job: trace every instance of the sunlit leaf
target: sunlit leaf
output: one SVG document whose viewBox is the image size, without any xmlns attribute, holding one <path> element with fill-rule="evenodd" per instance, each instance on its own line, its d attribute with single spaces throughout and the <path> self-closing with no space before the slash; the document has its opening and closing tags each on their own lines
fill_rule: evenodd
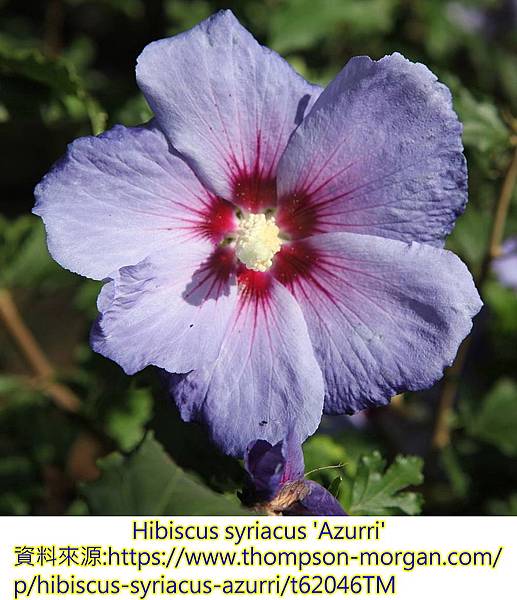
<svg viewBox="0 0 517 600">
<path fill-rule="evenodd" d="M 402 491 L 407 487 L 421 484 L 423 480 L 422 470 L 423 462 L 421 458 L 408 456 L 397 456 L 394 462 L 385 470 L 386 462 L 377 451 L 360 459 L 358 470 L 351 489 L 351 495 L 347 502 L 342 499 L 348 512 L 353 515 L 391 515 L 404 514 L 413 515 L 421 513 L 422 499 L 420 495 L 411 491 Z"/>
<path fill-rule="evenodd" d="M 483 154 L 495 155 L 508 149 L 510 144 L 510 133 L 501 116 L 495 104 L 487 99 L 478 99 L 456 79 L 446 81 L 452 88 L 455 108 L 463 125 L 463 141 L 465 146 L 473 148 Z"/>
<path fill-rule="evenodd" d="M 122 449 L 127 451 L 133 448 L 141 439 L 144 433 L 144 426 L 150 418 L 152 413 L 152 397 L 150 391 L 146 389 L 132 389 L 128 391 L 126 403 L 123 407 L 117 407 L 108 414 L 107 418 L 106 429 L 117 442 Z"/>
<path fill-rule="evenodd" d="M 74 276 L 60 267 L 49 255 L 46 244 L 44 226 L 40 219 L 28 215 L 24 215 L 15 220 L 10 220 L 0 217 L 0 258 L 5 266 L 0 272 L 0 286 L 13 287 L 34 287 L 42 285 L 47 288 L 51 288 L 74 281 Z"/>
<path fill-rule="evenodd" d="M 331 493 L 334 497 L 339 498 L 341 483 L 342 485 L 343 478 L 339 476 L 333 480 L 328 489 L 329 493 Z"/>
<path fill-rule="evenodd" d="M 271 34 L 270 45 L 279 52 L 290 52 L 294 50 L 306 49 L 324 38 L 339 34 L 340 30 L 344 28 L 355 36 L 378 33 L 389 29 L 392 22 L 394 8 L 398 4 L 397 0 L 363 0 L 359 2 L 352 0 L 343 0 L 339 2 L 332 0 L 324 0 L 317 2 L 310 0 L 285 0 L 272 12 L 270 22 Z"/>
<path fill-rule="evenodd" d="M 99 462 L 102 474 L 98 481 L 84 486 L 83 491 L 93 514 L 98 515 L 231 515 L 248 514 L 240 505 L 235 497 L 228 497 L 214 492 L 202 484 L 193 476 L 180 469 L 164 451 L 150 433 L 133 454 L 125 457 L 119 453 L 114 453 Z"/>
<path fill-rule="evenodd" d="M 492 444 L 509 456 L 517 456 L 517 383 L 509 379 L 500 380 L 484 399 L 482 405 L 465 420 L 468 432 L 476 438 Z"/>
<path fill-rule="evenodd" d="M 105 128 L 106 116 L 97 102 L 88 94 L 73 67 L 63 59 L 56 59 L 47 57 L 37 49 L 18 48 L 9 43 L 4 39 L 0 37 L 0 74 L 7 75 L 14 75 L 26 78 L 49 87 L 54 93 L 66 103 L 75 99 L 80 102 L 90 122 L 94 134 L 100 133 Z"/>
</svg>

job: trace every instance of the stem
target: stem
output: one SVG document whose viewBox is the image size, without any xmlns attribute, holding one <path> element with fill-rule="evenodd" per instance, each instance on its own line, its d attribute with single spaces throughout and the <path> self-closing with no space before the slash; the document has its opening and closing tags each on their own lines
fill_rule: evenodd
<svg viewBox="0 0 517 600">
<path fill-rule="evenodd" d="M 517 178 L 517 148 L 516 148 L 502 184 L 500 195 L 494 208 L 494 216 L 489 241 L 481 268 L 476 281 L 477 289 L 482 290 L 488 276 L 493 259 L 499 256 L 507 217 Z M 440 450 L 446 447 L 450 442 L 450 424 L 454 403 L 458 390 L 462 371 L 465 364 L 472 337 L 468 336 L 461 345 L 454 363 L 446 372 L 444 380 L 432 442 L 433 448 Z"/>
<path fill-rule="evenodd" d="M 308 472 L 304 473 L 304 478 L 308 477 L 310 474 L 324 470 L 332 469 L 336 468 L 340 468 L 344 467 L 347 463 L 338 463 L 338 464 L 321 467 L 316 468 L 311 470 Z"/>
<path fill-rule="evenodd" d="M 497 206 L 491 234 L 489 250 L 489 259 L 490 261 L 499 256 L 501 251 L 501 244 L 507 217 L 517 178 L 517 148 L 516 148 L 501 189 L 501 192 Z"/>
<path fill-rule="evenodd" d="M 73 391 L 64 385 L 54 381 L 55 371 L 53 367 L 24 321 L 9 290 L 0 288 L 0 317 L 9 333 L 27 360 L 38 379 L 38 387 L 50 396 L 56 405 L 69 412 L 77 412 L 80 407 L 80 401 Z"/>
</svg>

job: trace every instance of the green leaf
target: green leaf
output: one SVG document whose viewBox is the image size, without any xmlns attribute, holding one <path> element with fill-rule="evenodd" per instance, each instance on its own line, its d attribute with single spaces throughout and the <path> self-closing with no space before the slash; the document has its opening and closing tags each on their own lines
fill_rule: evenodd
<svg viewBox="0 0 517 600">
<path fill-rule="evenodd" d="M 0 124 L 8 122 L 10 120 L 11 116 L 7 107 L 1 101 L 0 104 Z"/>
<path fill-rule="evenodd" d="M 505 337 L 509 339 L 513 349 L 515 344 L 514 339 L 517 334 L 517 295 L 514 290 L 506 288 L 495 281 L 491 281 L 486 284 L 484 290 L 484 299 L 489 307 L 491 312 L 492 319 L 490 325 L 494 332 L 496 338 Z"/>
<path fill-rule="evenodd" d="M 7 492 L 0 497 L 0 514 L 3 515 L 24 516 L 29 514 L 30 508 L 30 503 L 15 493 Z"/>
<path fill-rule="evenodd" d="M 210 3 L 205 0 L 190 0 L 187 2 L 180 2 L 177 0 L 165 0 L 164 7 L 165 15 L 173 26 L 168 28 L 168 34 L 173 35 L 195 26 L 201 21 L 206 18 L 211 14 L 212 10 Z"/>
<path fill-rule="evenodd" d="M 349 430 L 341 438 L 336 438 L 323 434 L 314 435 L 305 442 L 303 446 L 305 465 L 305 469 L 309 478 L 316 481 L 327 488 L 331 488 L 337 478 L 342 479 L 337 492 L 339 501 L 346 504 L 350 504 L 351 491 L 361 457 L 376 450 L 378 446 L 371 435 L 365 435 L 360 431 Z"/>
<path fill-rule="evenodd" d="M 331 483 L 328 489 L 329 493 L 333 495 L 335 498 L 339 498 L 340 489 L 343 479 L 342 477 L 338 476 L 331 482 Z"/>
<path fill-rule="evenodd" d="M 136 19 L 142 19 L 145 15 L 145 8 L 143 0 L 90 0 L 90 4 L 98 4 L 112 10 L 117 11 L 129 18 Z M 66 0 L 67 3 L 74 6 L 84 3 L 84 0 Z"/>
<path fill-rule="evenodd" d="M 66 511 L 66 516 L 89 516 L 90 513 L 87 505 L 83 499 L 77 498 L 70 504 Z"/>
<path fill-rule="evenodd" d="M 73 66 L 63 59 L 56 59 L 48 57 L 38 50 L 16 47 L 5 39 L 0 37 L 0 74 L 7 75 L 14 75 L 34 81 L 48 87 L 70 110 L 70 103 L 75 99 L 79 101 L 83 108 L 86 115 L 90 121 L 92 132 L 96 135 L 104 130 L 106 122 L 106 115 L 95 100 L 87 92 Z"/>
<path fill-rule="evenodd" d="M 37 406 L 42 406 L 46 403 L 44 394 L 29 384 L 27 379 L 22 376 L 7 374 L 0 374 L 0 417 L 15 410 L 23 408 L 31 409 Z M 8 401 L 1 402 L 2 398 Z"/>
<path fill-rule="evenodd" d="M 456 497 L 463 499 L 467 497 L 471 483 L 469 475 L 463 466 L 460 458 L 455 448 L 451 445 L 448 445 L 441 453 L 440 458 L 440 462 L 451 484 L 451 488 Z"/>
<path fill-rule="evenodd" d="M 0 215 L 0 263 L 6 266 L 0 272 L 0 285 L 7 287 L 35 287 L 41 284 L 48 288 L 54 288 L 74 281 L 74 276 L 60 267 L 49 255 L 46 244 L 44 227 L 42 221 L 34 216 L 24 215 L 15 220 L 8 220 Z"/>
<path fill-rule="evenodd" d="M 500 516 L 517 516 L 517 491 L 509 496 L 506 500 L 493 499 L 488 502 L 488 512 L 493 515 Z"/>
<path fill-rule="evenodd" d="M 404 514 L 415 515 L 421 512 L 422 499 L 420 495 L 414 492 L 400 491 L 409 486 L 422 484 L 423 478 L 422 472 L 423 464 L 422 458 L 411 456 L 397 456 L 393 464 L 385 471 L 386 462 L 381 456 L 379 452 L 376 451 L 361 458 L 356 476 L 353 482 L 349 503 L 345 505 L 351 515 L 397 515 Z"/>
<path fill-rule="evenodd" d="M 332 465 L 339 465 L 346 462 L 346 450 L 329 435 L 319 434 L 308 439 L 303 448 L 306 473 L 311 472 L 310 478 L 315 480 L 324 485 L 329 485 L 335 478 L 340 476 L 342 472 L 341 467 L 329 468 Z"/>
<path fill-rule="evenodd" d="M 497 158 L 499 154 L 508 149 L 510 144 L 510 132 L 501 118 L 496 105 L 486 98 L 482 100 L 475 98 L 471 92 L 460 84 L 457 78 L 446 78 L 453 91 L 454 105 L 464 128 L 462 137 L 465 146 L 473 148 L 482 154 L 487 154 Z"/>
<path fill-rule="evenodd" d="M 414 3 L 414 8 L 418 21 L 418 26 L 421 32 L 422 37 L 422 41 L 428 54 L 435 59 L 443 59 L 453 51 L 459 45 L 464 44 L 464 32 L 457 28 L 450 18 L 442 0 L 431 2 L 418 2 Z"/>
<path fill-rule="evenodd" d="M 342 0 L 338 3 L 334 0 L 322 0 L 316 4 L 313 0 L 285 0 L 272 12 L 270 20 L 271 36 L 270 45 L 279 52 L 283 53 L 310 48 L 320 40 L 342 34 L 341 27 L 346 26 L 350 35 L 359 36 L 386 31 L 390 28 L 393 18 L 393 12 L 398 0 L 363 0 L 359 2 L 352 0 Z"/>
<path fill-rule="evenodd" d="M 117 452 L 99 461 L 102 474 L 99 480 L 82 488 L 93 515 L 244 515 L 249 513 L 242 508 L 235 497 L 228 497 L 214 492 L 200 483 L 195 477 L 179 468 L 168 456 L 151 433 L 146 438 L 134 453 L 126 457 Z"/>
<path fill-rule="evenodd" d="M 126 101 L 114 115 L 115 120 L 127 126 L 134 126 L 148 121 L 152 118 L 153 114 L 143 95 L 134 96 L 126 100 Z"/>
<path fill-rule="evenodd" d="M 79 310 L 92 319 L 94 319 L 98 313 L 96 302 L 103 285 L 103 282 L 88 280 L 83 280 L 79 286 L 76 294 L 74 298 L 74 306 Z"/>
<path fill-rule="evenodd" d="M 487 212 L 474 205 L 470 205 L 468 210 L 459 218 L 451 235 L 447 240 L 447 248 L 458 254 L 472 266 L 480 267 L 483 259 L 488 242 L 489 234 L 489 229 L 486 224 L 491 217 Z"/>
<path fill-rule="evenodd" d="M 144 433 L 144 426 L 150 418 L 152 413 L 152 398 L 150 390 L 146 389 L 130 389 L 127 394 L 127 398 L 124 407 L 116 407 L 108 414 L 106 426 L 107 431 L 118 443 L 121 448 L 126 451 L 130 450 L 141 440 Z"/>
<path fill-rule="evenodd" d="M 154 406 L 151 427 L 157 440 L 162 444 L 168 455 L 183 469 L 195 472 L 202 482 L 211 489 L 219 493 L 235 493 L 243 487 L 246 476 L 244 469 L 237 459 L 224 454 L 208 439 L 206 430 L 200 423 L 186 422 L 182 420 L 177 410 L 171 410 L 170 399 L 163 385 L 156 381 L 153 388 Z"/>
<path fill-rule="evenodd" d="M 492 444 L 505 454 L 512 457 L 517 456 L 517 385 L 512 379 L 501 379 L 484 399 L 480 409 L 470 415 L 464 415 L 467 430 L 473 437 Z"/>
</svg>

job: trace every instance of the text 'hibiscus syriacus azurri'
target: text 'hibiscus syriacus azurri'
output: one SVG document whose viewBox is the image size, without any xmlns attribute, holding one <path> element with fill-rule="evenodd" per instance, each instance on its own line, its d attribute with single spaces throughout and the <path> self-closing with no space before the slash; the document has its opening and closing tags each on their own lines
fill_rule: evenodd
<svg viewBox="0 0 517 600">
<path fill-rule="evenodd" d="M 100 315 L 90 338 L 94 349 L 119 363 L 129 375 L 152 364 L 170 373 L 171 392 L 184 419 L 204 421 L 216 443 L 225 451 L 240 456 L 253 439 L 279 442 L 292 429 L 301 441 L 316 430 L 322 413 L 351 413 L 388 402 L 397 392 L 430 387 L 452 361 L 481 304 L 468 270 L 456 256 L 441 247 L 466 203 L 466 169 L 460 137 L 461 127 L 452 109 L 450 93 L 427 68 L 395 54 L 374 62 L 367 57 L 354 57 L 324 90 L 305 81 L 277 54 L 258 44 L 229 11 L 222 11 L 183 34 L 149 44 L 138 59 L 137 81 L 155 115 L 155 120 L 137 128 L 116 127 L 99 136 L 78 139 L 37 187 L 35 212 L 45 220 L 50 252 L 66 268 L 92 278 L 107 280 L 97 301 Z"/>
</svg>

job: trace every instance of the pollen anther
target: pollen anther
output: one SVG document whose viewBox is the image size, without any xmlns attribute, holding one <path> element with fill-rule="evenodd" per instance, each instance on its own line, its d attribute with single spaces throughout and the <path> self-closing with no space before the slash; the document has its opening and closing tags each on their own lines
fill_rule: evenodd
<svg viewBox="0 0 517 600">
<path fill-rule="evenodd" d="M 241 219 L 237 233 L 235 248 L 237 258 L 250 269 L 263 272 L 271 267 L 274 255 L 279 251 L 282 243 L 279 236 L 280 231 L 275 222 L 274 217 L 268 217 L 261 213 L 259 214 L 249 214 Z"/>
</svg>

